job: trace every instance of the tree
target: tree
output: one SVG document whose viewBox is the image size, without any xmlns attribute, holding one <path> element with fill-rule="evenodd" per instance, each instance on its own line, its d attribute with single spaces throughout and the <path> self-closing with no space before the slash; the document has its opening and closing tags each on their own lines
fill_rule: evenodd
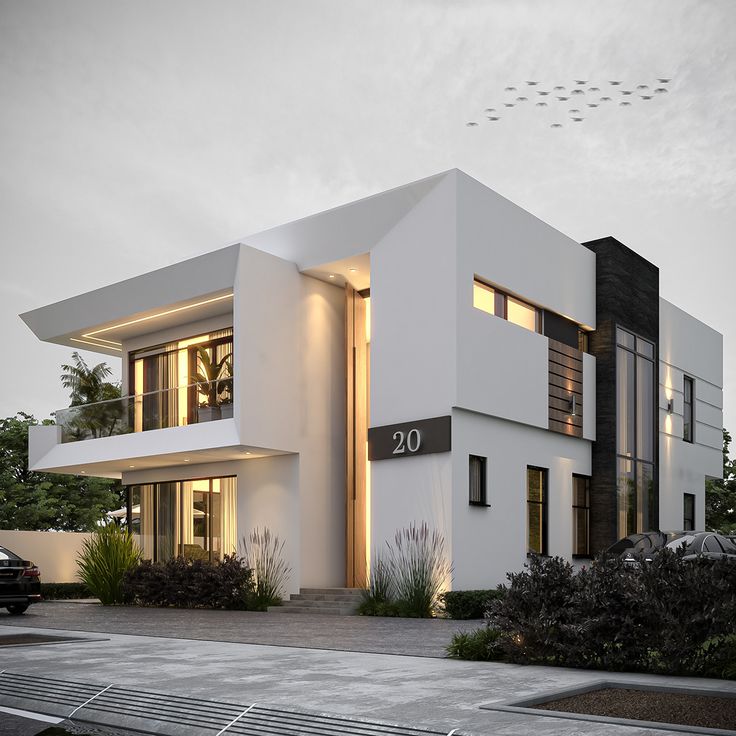
<svg viewBox="0 0 736 736">
<path fill-rule="evenodd" d="M 112 372 L 111 368 L 104 362 L 98 364 L 90 368 L 78 352 L 74 351 L 72 357 L 74 364 L 62 364 L 61 382 L 63 387 L 70 390 L 70 406 L 79 406 L 119 398 L 121 394 L 120 386 L 105 380 Z"/>
<path fill-rule="evenodd" d="M 705 516 L 707 529 L 727 534 L 736 534 L 736 461 L 729 459 L 729 448 L 732 438 L 724 427 L 723 432 L 723 480 L 706 480 L 705 499 Z"/>
<path fill-rule="evenodd" d="M 120 481 L 93 477 L 64 475 L 37 472 L 28 470 L 28 428 L 40 424 L 32 415 L 20 412 L 16 416 L 0 419 L 0 529 L 86 531 L 92 531 L 107 512 L 120 508 L 124 503 L 124 490 Z M 52 420 L 45 420 L 41 424 L 53 424 Z"/>
</svg>

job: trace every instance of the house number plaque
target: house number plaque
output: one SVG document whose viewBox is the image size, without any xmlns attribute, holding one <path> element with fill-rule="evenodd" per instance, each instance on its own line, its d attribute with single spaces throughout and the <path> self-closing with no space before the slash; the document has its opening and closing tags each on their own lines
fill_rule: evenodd
<svg viewBox="0 0 736 736">
<path fill-rule="evenodd" d="M 369 428 L 368 433 L 368 454 L 371 461 L 450 451 L 451 447 L 451 416 L 440 417 Z"/>
</svg>

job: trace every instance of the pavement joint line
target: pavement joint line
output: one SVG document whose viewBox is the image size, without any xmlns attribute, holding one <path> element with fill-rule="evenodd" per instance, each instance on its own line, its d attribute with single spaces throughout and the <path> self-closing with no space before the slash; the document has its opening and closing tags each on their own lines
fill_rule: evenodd
<svg viewBox="0 0 736 736">
<path fill-rule="evenodd" d="M 84 707 L 90 703 L 96 698 L 108 690 L 112 687 L 114 683 L 111 683 L 88 699 L 83 703 L 75 708 L 67 717 L 67 719 L 71 719 L 77 711 Z"/>
<path fill-rule="evenodd" d="M 233 725 L 245 715 L 253 708 L 258 704 L 254 702 L 249 706 L 241 713 L 237 716 L 229 723 L 220 730 L 215 736 L 221 736 Z"/>
</svg>

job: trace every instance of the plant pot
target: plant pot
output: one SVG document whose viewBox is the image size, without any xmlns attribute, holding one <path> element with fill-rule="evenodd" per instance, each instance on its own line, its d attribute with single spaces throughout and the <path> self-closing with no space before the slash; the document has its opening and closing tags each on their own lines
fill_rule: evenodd
<svg viewBox="0 0 736 736">
<path fill-rule="evenodd" d="M 199 423 L 217 420 L 221 419 L 221 408 L 218 406 L 199 406 L 197 413 L 198 421 Z"/>
<path fill-rule="evenodd" d="M 233 403 L 231 402 L 229 403 L 221 404 L 219 408 L 220 408 L 221 416 L 222 419 L 233 418 Z"/>
</svg>

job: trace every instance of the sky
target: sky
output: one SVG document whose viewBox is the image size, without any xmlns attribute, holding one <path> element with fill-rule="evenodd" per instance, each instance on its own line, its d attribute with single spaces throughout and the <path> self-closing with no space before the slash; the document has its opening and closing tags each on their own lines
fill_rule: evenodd
<svg viewBox="0 0 736 736">
<path fill-rule="evenodd" d="M 458 167 L 579 242 L 612 235 L 660 267 L 660 294 L 724 334 L 725 426 L 736 430 L 736 335 L 732 317 L 736 219 L 736 4 L 733 0 L 524 0 L 356 2 L 352 0 L 193 1 L 189 0 L 0 0 L 0 336 L 6 352 L 6 371 L 0 392 L 0 417 L 24 410 L 41 418 L 69 403 L 59 383 L 60 364 L 71 360 L 69 348 L 40 343 L 19 318 L 18 313 L 222 247 L 245 235 L 452 168 Z M 504 110 L 500 121 L 488 122 L 482 112 L 509 99 L 503 88 L 539 79 L 541 86 L 622 80 L 627 88 L 659 78 L 670 78 L 668 93 L 623 108 L 615 102 L 586 112 L 584 121 L 551 129 L 552 112 L 526 103 Z M 82 352 L 91 363 L 107 358 Z"/>
</svg>

